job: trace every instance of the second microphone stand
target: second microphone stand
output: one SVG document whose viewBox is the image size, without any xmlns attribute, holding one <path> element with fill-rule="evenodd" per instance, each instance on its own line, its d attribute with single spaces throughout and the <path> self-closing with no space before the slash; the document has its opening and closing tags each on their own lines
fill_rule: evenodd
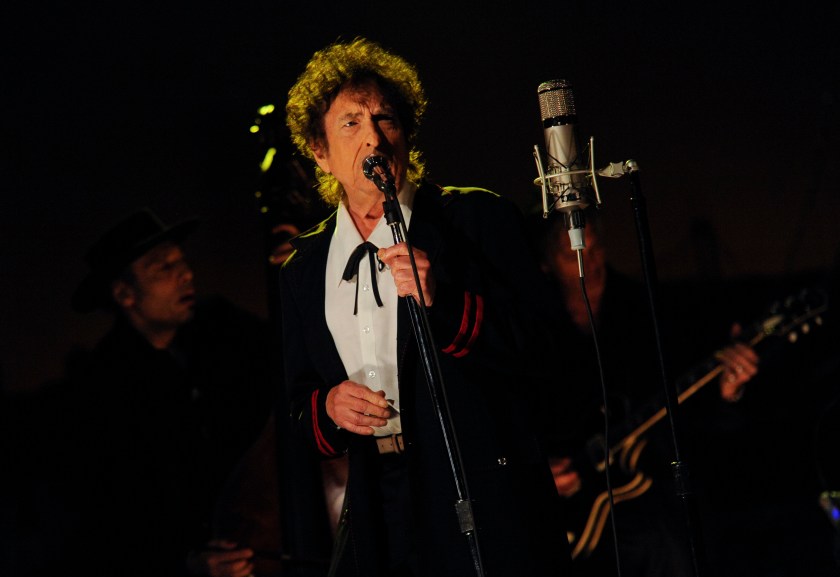
<svg viewBox="0 0 840 577">
<path fill-rule="evenodd" d="M 454 427 L 447 399 L 440 367 L 428 318 L 426 307 L 412 248 L 407 238 L 407 232 L 401 208 L 398 201 L 393 177 L 388 170 L 387 163 L 379 157 L 370 157 L 366 160 L 364 174 L 385 194 L 384 209 L 386 221 L 391 229 L 395 244 L 402 242 L 406 244 L 417 290 L 418 301 L 410 295 L 406 297 L 406 301 L 431 397 L 440 426 L 455 484 L 457 499 L 455 507 L 461 531 L 468 539 L 474 567 L 477 577 L 484 577 L 484 572 L 472 508 L 472 504 L 463 470 L 463 462 L 454 431 Z"/>
<path fill-rule="evenodd" d="M 631 202 L 634 213 L 642 266 L 645 279 L 659 362 L 674 450 L 674 460 L 671 464 L 676 493 L 682 504 L 688 532 L 688 542 L 694 575 L 700 577 L 705 565 L 705 559 L 699 542 L 699 516 L 689 484 L 688 465 L 681 459 L 677 410 L 679 404 L 676 384 L 668 377 L 658 318 L 658 281 L 646 211 L 646 201 L 640 187 L 638 163 L 629 159 L 624 166 L 624 172 L 628 174 L 631 187 Z"/>
</svg>

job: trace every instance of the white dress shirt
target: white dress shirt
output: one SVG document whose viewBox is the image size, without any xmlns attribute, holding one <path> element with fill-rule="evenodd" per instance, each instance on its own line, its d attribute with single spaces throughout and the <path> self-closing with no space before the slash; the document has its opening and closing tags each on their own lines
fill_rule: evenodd
<svg viewBox="0 0 840 577">
<path fill-rule="evenodd" d="M 374 257 L 377 284 L 383 306 L 377 305 L 372 288 L 371 269 L 368 254 L 359 262 L 358 275 L 345 282 L 342 277 L 349 258 L 358 245 L 365 241 L 357 230 L 345 205 L 341 203 L 337 211 L 335 232 L 331 240 L 326 268 L 325 305 L 326 321 L 349 379 L 354 382 L 368 386 L 373 391 L 385 391 L 385 397 L 395 408 L 385 427 L 374 427 L 376 436 L 385 436 L 401 432 L 397 368 L 397 291 L 389 268 L 380 269 L 378 258 Z M 393 234 L 383 215 L 367 240 L 380 249 L 394 245 Z M 410 184 L 397 194 L 406 225 L 409 226 L 416 187 Z M 358 314 L 353 314 L 357 293 L 358 297 Z"/>
</svg>

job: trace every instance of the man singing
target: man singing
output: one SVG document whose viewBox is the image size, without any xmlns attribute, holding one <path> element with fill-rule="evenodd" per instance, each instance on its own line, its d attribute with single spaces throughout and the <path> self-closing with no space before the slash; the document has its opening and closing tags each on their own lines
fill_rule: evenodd
<svg viewBox="0 0 840 577">
<path fill-rule="evenodd" d="M 441 187 L 426 180 L 415 137 L 427 103 L 414 66 L 365 38 L 336 44 L 315 53 L 289 94 L 286 119 L 296 146 L 316 164 L 322 198 L 337 209 L 327 220 L 293 240 L 296 249 L 281 271 L 286 376 L 295 431 L 322 458 L 349 456 L 349 480 L 331 574 L 367 576 L 569 575 L 569 547 L 559 519 L 559 501 L 546 460 L 535 437 L 534 408 L 546 379 L 537 359 L 546 337 L 538 313 L 542 287 L 539 269 L 529 255 L 519 211 L 505 199 L 484 189 Z M 384 160 L 384 173 L 390 173 L 407 230 L 407 242 L 397 242 L 385 216 L 383 191 L 363 173 L 363 162 L 372 155 Z M 439 359 L 443 397 L 431 394 L 407 299 L 428 315 L 433 355 Z M 453 436 L 443 433 L 450 423 Z"/>
</svg>

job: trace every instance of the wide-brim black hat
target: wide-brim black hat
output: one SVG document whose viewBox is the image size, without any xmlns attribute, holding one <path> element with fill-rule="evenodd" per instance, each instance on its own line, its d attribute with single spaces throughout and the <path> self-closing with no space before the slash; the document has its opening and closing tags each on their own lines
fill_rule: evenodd
<svg viewBox="0 0 840 577">
<path fill-rule="evenodd" d="M 107 231 L 86 253 L 85 259 L 90 268 L 89 272 L 72 296 L 72 308 L 79 312 L 89 312 L 102 307 L 110 301 L 110 286 L 112 281 L 119 277 L 128 265 L 157 245 L 166 241 L 178 243 L 184 240 L 198 225 L 199 220 L 196 216 L 168 226 L 150 209 L 144 208 L 126 218 Z"/>
</svg>

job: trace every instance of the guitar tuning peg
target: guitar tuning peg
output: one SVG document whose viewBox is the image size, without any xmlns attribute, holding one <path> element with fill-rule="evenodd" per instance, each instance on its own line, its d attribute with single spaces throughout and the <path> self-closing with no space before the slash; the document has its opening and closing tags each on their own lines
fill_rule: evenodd
<svg viewBox="0 0 840 577">
<path fill-rule="evenodd" d="M 810 327 L 808 323 L 804 323 L 801 327 L 802 333 L 805 334 L 809 334 L 810 330 Z"/>
</svg>

